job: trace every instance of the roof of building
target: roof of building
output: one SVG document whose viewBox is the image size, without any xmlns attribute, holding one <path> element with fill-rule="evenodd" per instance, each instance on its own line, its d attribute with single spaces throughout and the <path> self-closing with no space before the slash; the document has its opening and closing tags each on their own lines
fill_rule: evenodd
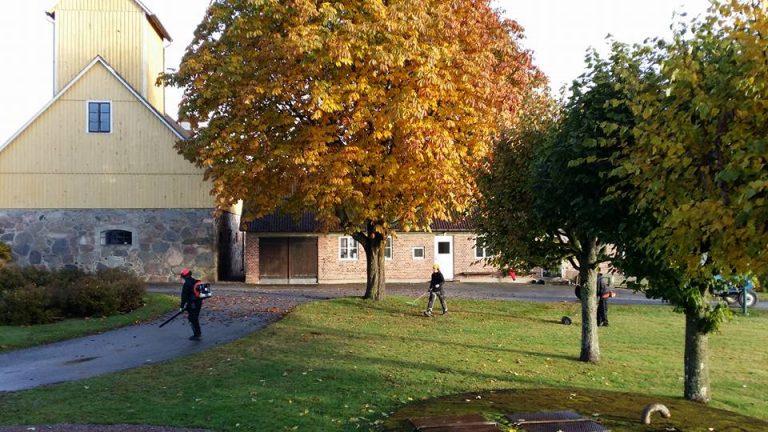
<svg viewBox="0 0 768 432">
<path fill-rule="evenodd" d="M 141 8 L 150 24 L 160 37 L 170 42 L 173 40 L 168 32 L 155 14 L 139 0 L 131 0 L 140 8 Z M 45 13 L 55 20 L 55 6 Z"/>
<path fill-rule="evenodd" d="M 176 122 L 170 117 L 159 111 L 153 106 L 140 94 L 102 57 L 97 55 L 86 67 L 65 86 L 61 90 L 56 96 L 52 99 L 36 114 L 5 142 L 0 144 L 0 152 L 13 141 L 39 117 L 47 110 L 94 66 L 98 64 L 102 65 L 134 96 L 147 108 L 167 127 L 173 132 L 176 137 L 182 140 L 186 140 L 189 136 L 189 132 L 185 130 Z"/>
<path fill-rule="evenodd" d="M 288 215 L 277 213 L 270 214 L 243 224 L 242 228 L 244 231 L 256 233 L 307 233 L 322 232 L 323 228 L 319 222 L 317 222 L 313 213 L 309 212 L 302 214 L 300 218 L 296 219 Z M 431 232 L 468 232 L 473 231 L 474 225 L 471 217 L 465 217 L 455 221 L 434 221 L 430 226 Z M 338 228 L 328 230 L 334 232 L 338 232 L 342 230 Z"/>
</svg>

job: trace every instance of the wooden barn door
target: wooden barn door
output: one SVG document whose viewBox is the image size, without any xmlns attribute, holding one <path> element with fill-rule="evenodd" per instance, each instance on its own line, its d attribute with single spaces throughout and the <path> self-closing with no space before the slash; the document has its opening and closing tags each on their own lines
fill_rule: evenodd
<svg viewBox="0 0 768 432">
<path fill-rule="evenodd" d="M 280 238 L 260 237 L 259 242 L 259 274 L 261 281 L 269 283 L 317 283 L 318 275 L 318 253 L 317 249 L 318 241 L 316 237 L 298 237 Z"/>
<path fill-rule="evenodd" d="M 316 283 L 318 276 L 318 245 L 316 237 L 306 237 L 302 238 L 289 238 L 289 262 L 288 267 L 290 283 Z"/>
<path fill-rule="evenodd" d="M 261 237 L 259 240 L 259 276 L 262 281 L 277 283 L 288 283 L 288 238 L 269 238 Z"/>
</svg>

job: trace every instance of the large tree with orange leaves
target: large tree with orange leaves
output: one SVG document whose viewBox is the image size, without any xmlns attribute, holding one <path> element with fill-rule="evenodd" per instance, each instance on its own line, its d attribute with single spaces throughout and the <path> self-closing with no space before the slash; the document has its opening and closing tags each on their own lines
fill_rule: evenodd
<svg viewBox="0 0 768 432">
<path fill-rule="evenodd" d="M 426 229 L 434 219 L 448 220 L 470 208 L 478 192 L 471 174 L 488 153 L 498 128 L 513 118 L 527 88 L 540 78 L 528 54 L 517 45 L 523 30 L 513 21 L 501 19 L 486 0 L 427 0 L 418 2 L 391 0 L 341 0 L 334 2 L 302 0 L 215 0 L 198 28 L 178 71 L 162 77 L 164 83 L 185 88 L 179 116 L 192 124 L 194 136 L 178 145 L 181 154 L 205 169 L 207 178 L 212 179 L 220 207 L 244 198 L 248 217 L 257 217 L 277 210 L 295 215 L 310 209 L 326 227 L 340 226 L 364 247 L 367 261 L 367 298 L 384 298 L 384 242 L 392 230 Z"/>
</svg>

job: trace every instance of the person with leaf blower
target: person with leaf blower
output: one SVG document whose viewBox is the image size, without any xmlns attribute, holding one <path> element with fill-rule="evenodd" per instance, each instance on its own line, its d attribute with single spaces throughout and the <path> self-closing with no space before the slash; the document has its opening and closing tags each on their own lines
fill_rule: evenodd
<svg viewBox="0 0 768 432">
<path fill-rule="evenodd" d="M 180 276 L 184 280 L 181 295 L 180 311 L 187 310 L 188 319 L 193 329 L 193 335 L 188 339 L 193 340 L 201 340 L 201 328 L 199 320 L 199 317 L 202 305 L 202 299 L 195 295 L 194 286 L 199 281 L 192 277 L 191 269 L 185 268 L 181 270 Z"/>
<path fill-rule="evenodd" d="M 433 266 L 433 271 L 430 282 L 429 289 L 429 299 L 427 309 L 423 314 L 428 317 L 433 317 L 432 311 L 436 295 L 439 299 L 441 304 L 443 316 L 448 313 L 447 304 L 445 299 L 444 288 L 445 279 L 439 268 L 439 266 L 436 262 Z"/>
</svg>

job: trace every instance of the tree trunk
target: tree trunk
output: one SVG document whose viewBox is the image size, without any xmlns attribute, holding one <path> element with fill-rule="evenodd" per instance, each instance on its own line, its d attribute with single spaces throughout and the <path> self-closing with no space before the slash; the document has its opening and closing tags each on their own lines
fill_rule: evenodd
<svg viewBox="0 0 768 432">
<path fill-rule="evenodd" d="M 582 254 L 580 258 L 580 270 L 579 277 L 581 285 L 581 305 L 582 331 L 580 361 L 596 363 L 600 362 L 600 353 L 597 326 L 597 272 L 596 270 L 598 249 L 596 239 L 590 239 L 582 243 Z"/>
<path fill-rule="evenodd" d="M 704 403 L 708 403 L 710 399 L 709 361 L 708 350 L 708 334 L 700 330 L 701 326 L 702 310 L 694 310 L 686 312 L 684 368 L 685 373 L 684 382 L 684 397 L 689 400 Z"/>
<path fill-rule="evenodd" d="M 386 291 L 385 282 L 385 247 L 384 238 L 379 234 L 375 233 L 371 236 L 366 237 L 365 241 L 358 241 L 363 245 L 366 255 L 366 267 L 367 273 L 365 299 L 381 300 L 385 298 Z"/>
</svg>

